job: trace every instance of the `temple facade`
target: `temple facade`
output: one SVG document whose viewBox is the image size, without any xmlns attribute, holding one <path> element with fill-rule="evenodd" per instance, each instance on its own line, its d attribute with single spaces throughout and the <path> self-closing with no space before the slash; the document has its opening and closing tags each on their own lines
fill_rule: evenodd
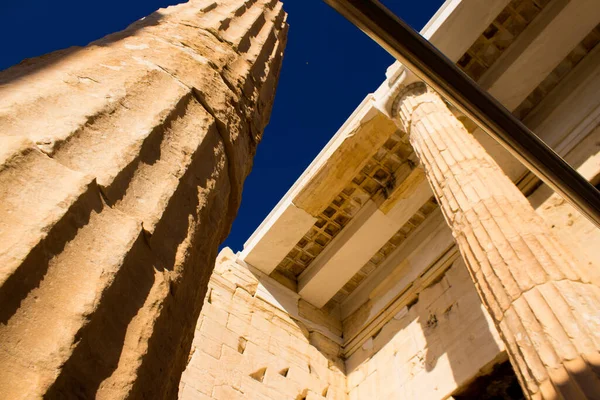
<svg viewBox="0 0 600 400">
<path fill-rule="evenodd" d="M 352 400 L 395 399 L 598 399 L 600 383 L 600 230 L 541 182 L 479 128 L 398 62 L 388 69 L 384 83 L 365 98 L 236 255 L 227 247 L 219 253 L 197 325 L 192 348 L 179 388 L 180 399 L 329 399 Z M 600 10 L 597 0 L 448 0 L 420 32 L 592 183 L 600 184 Z"/>
<path fill-rule="evenodd" d="M 287 17 L 279 0 L 192 0 L 157 12 L 84 48 L 71 48 L 26 61 L 0 74 L 0 399 L 117 399 L 250 400 L 507 399 L 594 399 L 600 392 L 600 230 L 541 182 L 465 116 L 398 62 L 389 67 L 382 84 L 367 96 L 239 251 L 217 250 L 227 235 L 240 203 L 243 185 L 271 112 L 287 36 Z M 600 8 L 597 0 L 447 0 L 421 33 L 598 188 L 600 180 Z"/>
</svg>

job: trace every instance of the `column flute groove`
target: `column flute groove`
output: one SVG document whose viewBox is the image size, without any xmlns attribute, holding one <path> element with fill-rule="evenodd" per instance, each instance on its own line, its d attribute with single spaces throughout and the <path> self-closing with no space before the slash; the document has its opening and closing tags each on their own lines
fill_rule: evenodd
<svg viewBox="0 0 600 400">
<path fill-rule="evenodd" d="M 447 222 L 451 229 L 475 285 L 506 345 L 509 356 L 527 396 L 533 399 L 579 399 L 596 398 L 600 390 L 600 288 L 591 283 L 585 270 L 554 236 L 524 196 L 485 150 L 450 111 L 440 96 L 420 81 L 403 87 L 393 106 L 396 120 L 409 135 L 410 141 L 424 169 Z"/>
</svg>

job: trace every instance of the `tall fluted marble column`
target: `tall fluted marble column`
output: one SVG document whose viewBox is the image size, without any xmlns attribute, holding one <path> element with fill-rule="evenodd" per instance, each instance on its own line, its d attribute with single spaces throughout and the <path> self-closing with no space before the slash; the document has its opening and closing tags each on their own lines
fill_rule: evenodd
<svg viewBox="0 0 600 400">
<path fill-rule="evenodd" d="M 180 376 L 187 362 L 194 331 L 220 244 L 227 234 L 239 206 L 242 186 L 271 111 L 286 39 L 286 15 L 279 0 L 193 0 L 160 10 L 125 29 L 82 48 L 71 48 L 24 62 L 0 73 L 0 399 L 74 398 L 97 399 L 145 398 L 149 399 L 176 398 Z"/>
<path fill-rule="evenodd" d="M 485 150 L 450 111 L 440 96 L 419 81 L 404 87 L 396 99 L 393 109 L 410 138 L 411 143 L 420 160 L 447 222 L 451 229 L 477 289 L 505 342 L 512 363 L 528 396 L 534 399 L 573 399 L 596 398 L 600 392 L 600 289 L 589 281 L 574 259 L 552 234 L 521 193 Z"/>
</svg>

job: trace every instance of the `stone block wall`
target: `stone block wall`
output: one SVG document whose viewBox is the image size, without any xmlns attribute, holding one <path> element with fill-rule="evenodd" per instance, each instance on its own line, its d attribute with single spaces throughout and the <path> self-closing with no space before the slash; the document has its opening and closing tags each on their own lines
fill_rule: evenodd
<svg viewBox="0 0 600 400">
<path fill-rule="evenodd" d="M 578 265 L 592 281 L 595 285 L 600 286 L 600 252 L 598 248 L 600 241 L 600 230 L 577 210 L 546 185 L 542 185 L 529 196 L 530 202 L 544 219 L 550 229 L 571 252 L 578 261 Z M 598 188 L 600 188 L 600 134 L 600 125 L 595 127 L 592 131 L 565 156 L 565 160 L 575 167 L 580 174 Z"/>
<path fill-rule="evenodd" d="M 479 298 L 463 261 L 459 258 L 440 277 L 436 279 L 411 302 L 386 323 L 374 336 L 370 338 L 346 360 L 349 400 L 368 399 L 444 399 L 479 374 L 484 373 L 495 364 L 506 359 L 503 344 L 489 316 Z"/>
<path fill-rule="evenodd" d="M 187 367 L 181 379 L 179 398 L 183 400 L 282 399 L 326 399 L 347 400 L 344 363 L 340 357 L 341 327 L 339 316 L 326 314 L 300 299 L 297 294 L 257 270 L 244 264 L 226 247 L 219 255 L 197 326 Z"/>
</svg>

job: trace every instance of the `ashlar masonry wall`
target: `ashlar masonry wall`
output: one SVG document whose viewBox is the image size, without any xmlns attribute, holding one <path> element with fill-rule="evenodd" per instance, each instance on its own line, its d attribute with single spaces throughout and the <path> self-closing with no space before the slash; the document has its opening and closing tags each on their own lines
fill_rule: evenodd
<svg viewBox="0 0 600 400">
<path fill-rule="evenodd" d="M 560 196 L 545 185 L 542 185 L 529 196 L 529 200 L 536 210 L 544 219 L 548 226 L 559 239 L 572 253 L 577 259 L 579 264 L 590 277 L 591 281 L 596 285 L 600 285 L 600 252 L 598 248 L 600 241 L 600 230 Z M 571 151 L 565 155 L 565 160 L 571 164 L 580 174 L 594 185 L 600 187 L 600 131 L 600 124 Z"/>
<path fill-rule="evenodd" d="M 284 399 L 330 399 L 347 400 L 344 362 L 340 359 L 341 327 L 338 316 L 326 314 L 300 299 L 298 295 L 253 268 L 244 264 L 226 247 L 219 255 L 197 326 L 187 367 L 181 379 L 179 398 L 183 400 Z"/>
<path fill-rule="evenodd" d="M 418 297 L 389 320 L 377 334 L 370 338 L 346 360 L 349 400 L 368 399 L 442 399 L 451 395 L 454 391 L 480 374 L 486 373 L 493 365 L 507 359 L 503 344 L 488 314 L 485 310 L 476 292 L 462 259 L 458 259 L 428 287 L 419 293 Z M 346 322 L 344 329 L 350 328 Z"/>
</svg>

